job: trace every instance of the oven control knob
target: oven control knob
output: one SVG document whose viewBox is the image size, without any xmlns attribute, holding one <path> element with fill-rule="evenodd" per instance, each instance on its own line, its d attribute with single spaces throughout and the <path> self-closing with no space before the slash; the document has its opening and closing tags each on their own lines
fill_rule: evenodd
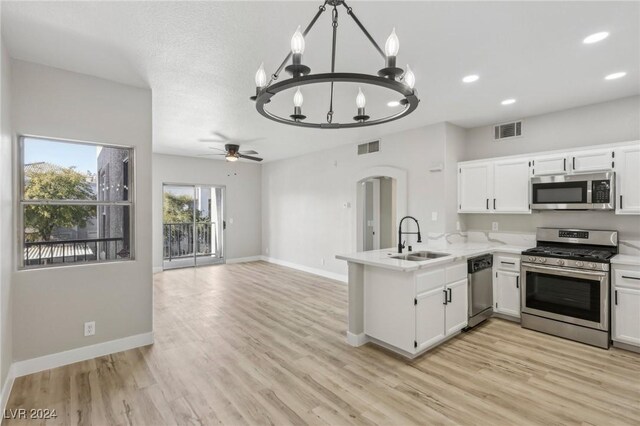
<svg viewBox="0 0 640 426">
<path fill-rule="evenodd" d="M 536 260 L 536 258 L 535 257 L 531 257 L 530 255 L 529 260 L 529 261 L 533 261 L 532 262 Z"/>
<path fill-rule="evenodd" d="M 559 259 L 555 262 L 559 265 L 564 265 L 565 262 L 563 261 L 565 260 Z"/>
<path fill-rule="evenodd" d="M 576 266 L 579 267 L 583 267 L 584 265 L 585 264 L 581 261 L 576 261 Z"/>
<path fill-rule="evenodd" d="M 598 266 L 594 263 L 590 263 L 589 266 L 590 268 L 594 269 Z"/>
<path fill-rule="evenodd" d="M 547 259 L 545 258 L 539 258 L 539 262 L 544 263 L 546 263 Z"/>
</svg>

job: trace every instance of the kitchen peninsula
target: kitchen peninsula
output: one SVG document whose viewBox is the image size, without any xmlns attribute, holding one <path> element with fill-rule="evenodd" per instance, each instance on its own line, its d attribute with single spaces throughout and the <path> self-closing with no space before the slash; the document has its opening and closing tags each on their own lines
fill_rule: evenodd
<svg viewBox="0 0 640 426">
<path fill-rule="evenodd" d="M 348 262 L 348 296 L 349 300 L 347 342 L 353 346 L 358 346 L 372 342 L 409 358 L 413 358 L 458 334 L 467 326 L 467 259 L 487 253 L 501 253 L 511 255 L 519 259 L 520 253 L 528 247 L 483 243 L 466 243 L 431 246 L 427 244 L 416 245 L 414 251 L 400 255 L 394 249 L 376 250 L 335 256 Z"/>
</svg>

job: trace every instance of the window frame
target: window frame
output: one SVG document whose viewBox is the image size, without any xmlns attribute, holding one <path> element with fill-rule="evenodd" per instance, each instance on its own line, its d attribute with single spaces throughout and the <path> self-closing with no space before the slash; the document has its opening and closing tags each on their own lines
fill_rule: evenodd
<svg viewBox="0 0 640 426">
<path fill-rule="evenodd" d="M 67 139 L 44 136 L 38 136 L 30 134 L 18 134 L 17 161 L 16 185 L 17 195 L 16 217 L 17 221 L 17 269 L 21 271 L 66 267 L 94 265 L 123 262 L 136 261 L 136 244 L 135 233 L 136 176 L 135 172 L 136 156 L 136 148 L 132 146 Z M 26 205 L 68 205 L 91 206 L 96 207 L 96 214 L 100 213 L 98 207 L 103 206 L 111 207 L 116 206 L 129 207 L 129 258 L 101 259 L 50 264 L 25 265 L 24 211 Z M 129 183 L 128 188 L 128 201 L 84 200 L 27 199 L 24 196 L 25 184 L 25 174 L 24 151 L 26 139 L 38 139 L 71 144 L 97 146 L 108 148 L 124 149 L 128 150 L 128 165 L 127 170 Z M 100 170 L 96 170 L 97 175 Z"/>
</svg>

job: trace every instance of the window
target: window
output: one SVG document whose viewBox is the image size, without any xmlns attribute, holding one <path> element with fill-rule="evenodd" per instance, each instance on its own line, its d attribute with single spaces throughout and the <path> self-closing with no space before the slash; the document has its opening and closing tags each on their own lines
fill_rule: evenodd
<svg viewBox="0 0 640 426">
<path fill-rule="evenodd" d="M 28 268 L 80 263 L 91 263 L 133 259 L 133 203 L 131 198 L 133 181 L 133 148 L 29 137 L 20 137 L 20 207 L 19 216 L 22 239 L 20 237 L 21 267 Z"/>
</svg>

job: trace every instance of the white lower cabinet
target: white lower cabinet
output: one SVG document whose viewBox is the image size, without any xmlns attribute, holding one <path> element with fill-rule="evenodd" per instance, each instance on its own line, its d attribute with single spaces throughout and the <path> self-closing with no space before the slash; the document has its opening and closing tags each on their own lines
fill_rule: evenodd
<svg viewBox="0 0 640 426">
<path fill-rule="evenodd" d="M 441 280 L 439 285 L 433 285 L 430 290 L 418 294 L 415 299 L 416 311 L 416 339 L 414 343 L 416 353 L 429 348 L 451 335 L 458 332 L 467 326 L 468 318 L 468 292 L 466 273 L 466 261 L 439 270 L 444 271 L 445 280 Z M 432 277 L 443 275 L 437 270 L 426 274 Z M 418 279 L 418 283 L 425 280 Z"/>
<path fill-rule="evenodd" d="M 445 335 L 447 336 L 459 331 L 466 327 L 468 322 L 468 294 L 467 279 L 464 279 L 446 286 L 447 296 L 448 298 L 445 307 Z"/>
<path fill-rule="evenodd" d="M 364 273 L 364 330 L 366 335 L 375 339 L 380 343 L 392 349 L 398 350 L 402 353 L 416 354 L 430 348 L 467 326 L 467 275 L 466 260 L 442 266 L 436 266 L 412 272 L 395 271 L 366 265 Z"/>
<path fill-rule="evenodd" d="M 636 267 L 637 270 L 614 268 L 612 292 L 612 341 L 640 347 L 640 267 Z"/>
<path fill-rule="evenodd" d="M 445 306 L 446 292 L 441 288 L 437 288 L 430 291 L 420 294 L 416 298 L 416 350 L 419 351 L 427 348 L 444 339 L 445 335 Z"/>
<path fill-rule="evenodd" d="M 495 276 L 496 281 L 495 290 L 495 311 L 503 314 L 520 317 L 520 301 L 519 278 L 519 273 L 501 271 L 497 271 Z"/>
<path fill-rule="evenodd" d="M 520 318 L 521 304 L 520 281 L 520 257 L 513 255 L 506 255 L 494 254 L 494 277 L 493 282 L 494 304 L 494 312 L 513 317 Z"/>
</svg>

